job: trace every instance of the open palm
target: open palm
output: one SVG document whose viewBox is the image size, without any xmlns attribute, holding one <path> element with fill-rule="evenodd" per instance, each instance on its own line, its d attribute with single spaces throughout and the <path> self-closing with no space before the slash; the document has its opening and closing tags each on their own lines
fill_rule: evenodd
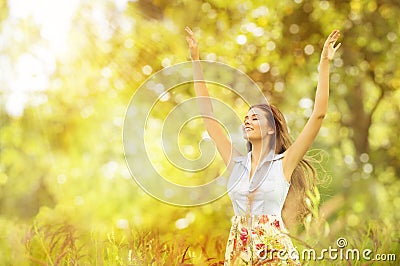
<svg viewBox="0 0 400 266">
<path fill-rule="evenodd" d="M 186 38 L 187 43 L 188 43 L 191 55 L 191 58 L 194 60 L 198 60 L 199 58 L 198 42 L 197 41 L 195 37 L 194 38 L 194 34 L 192 31 L 189 27 L 185 27 L 185 31 L 186 31 L 188 35 Z"/>
<path fill-rule="evenodd" d="M 325 42 L 321 56 L 322 59 L 325 59 L 332 60 L 335 53 L 339 48 L 341 45 L 341 43 L 338 43 L 335 48 L 335 44 L 340 36 L 340 34 L 339 30 L 334 30 L 328 37 Z"/>
</svg>

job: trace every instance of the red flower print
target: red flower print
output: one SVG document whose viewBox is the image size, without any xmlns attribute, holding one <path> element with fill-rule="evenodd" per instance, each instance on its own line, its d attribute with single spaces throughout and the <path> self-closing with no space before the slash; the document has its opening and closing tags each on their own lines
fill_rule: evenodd
<svg viewBox="0 0 400 266">
<path fill-rule="evenodd" d="M 259 258 L 261 259 L 261 258 L 265 259 L 266 251 L 266 245 L 263 243 L 258 243 L 258 245 L 257 243 L 255 247 L 256 249 L 256 253 L 257 253 Z M 256 265 L 258 265 L 257 263 Z"/>
<path fill-rule="evenodd" d="M 264 232 L 262 228 L 258 227 L 257 226 L 256 231 L 258 236 L 263 236 L 264 234 Z"/>
<path fill-rule="evenodd" d="M 243 227 L 241 229 L 240 238 L 242 241 L 243 245 L 246 245 L 247 244 L 248 236 L 248 232 L 247 228 Z"/>
<path fill-rule="evenodd" d="M 273 223 L 273 224 L 276 228 L 280 229 L 280 225 L 278 220 L 275 220 Z"/>
<path fill-rule="evenodd" d="M 269 220 L 267 215 L 263 215 L 259 218 L 259 222 L 263 224 L 269 223 L 268 222 Z"/>
<path fill-rule="evenodd" d="M 258 250 L 263 249 L 265 248 L 265 244 L 263 243 L 257 243 L 256 246 L 257 251 Z"/>
</svg>

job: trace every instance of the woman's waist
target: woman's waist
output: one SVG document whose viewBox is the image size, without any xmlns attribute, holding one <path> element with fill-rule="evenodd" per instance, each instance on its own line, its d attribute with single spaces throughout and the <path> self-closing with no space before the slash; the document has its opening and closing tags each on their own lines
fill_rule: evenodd
<svg viewBox="0 0 400 266">
<path fill-rule="evenodd" d="M 231 219 L 233 221 L 256 221 L 260 222 L 275 221 L 279 221 L 283 222 L 281 215 L 277 214 L 248 214 L 246 215 L 233 215 Z"/>
<path fill-rule="evenodd" d="M 253 228 L 252 230 L 256 228 L 262 228 L 267 231 L 271 233 L 272 232 L 278 233 L 287 232 L 287 230 L 281 216 L 273 214 L 259 214 L 257 215 L 235 215 L 231 217 L 232 226 L 236 228 Z"/>
</svg>

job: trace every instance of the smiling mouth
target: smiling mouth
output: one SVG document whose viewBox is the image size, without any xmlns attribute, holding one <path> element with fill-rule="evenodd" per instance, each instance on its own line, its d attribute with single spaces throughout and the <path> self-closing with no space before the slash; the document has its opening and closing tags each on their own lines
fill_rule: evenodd
<svg viewBox="0 0 400 266">
<path fill-rule="evenodd" d="M 255 130 L 249 127 L 245 127 L 244 130 L 247 132 Z"/>
</svg>

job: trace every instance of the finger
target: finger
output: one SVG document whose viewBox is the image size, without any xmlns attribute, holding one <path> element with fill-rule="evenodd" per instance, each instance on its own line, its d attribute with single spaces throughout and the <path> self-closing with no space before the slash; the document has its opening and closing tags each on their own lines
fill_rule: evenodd
<svg viewBox="0 0 400 266">
<path fill-rule="evenodd" d="M 334 36 L 334 39 L 336 40 L 340 37 L 340 33 L 338 30 Z"/>
<path fill-rule="evenodd" d="M 193 35 L 193 33 L 191 29 L 187 26 L 186 25 L 185 30 L 189 35 Z"/>
<path fill-rule="evenodd" d="M 194 42 L 190 39 L 189 42 L 189 46 L 190 48 L 194 48 L 196 46 Z"/>
<path fill-rule="evenodd" d="M 329 39 L 332 41 L 336 40 L 340 37 L 338 36 L 340 35 L 336 34 Z"/>
<path fill-rule="evenodd" d="M 328 38 L 330 41 L 337 40 L 339 38 L 340 34 L 339 30 L 334 30 L 329 36 Z"/>
<path fill-rule="evenodd" d="M 194 35 L 191 35 L 190 37 L 192 40 L 194 45 L 195 44 L 197 43 L 196 37 L 195 39 Z"/>
<path fill-rule="evenodd" d="M 324 45 L 324 47 L 333 47 L 333 46 L 336 41 L 335 40 L 327 39 Z"/>
<path fill-rule="evenodd" d="M 329 45 L 332 45 L 332 49 L 336 44 L 336 42 L 337 42 L 340 35 L 336 35 L 331 39 L 329 41 Z"/>
<path fill-rule="evenodd" d="M 336 47 L 334 47 L 335 51 L 338 50 L 341 45 L 341 43 L 338 43 Z"/>
<path fill-rule="evenodd" d="M 192 40 L 193 44 L 196 43 L 197 43 L 196 37 L 195 39 L 193 32 L 190 30 L 191 29 L 187 27 L 187 30 L 185 27 L 186 32 L 190 35 L 188 37 Z"/>
<path fill-rule="evenodd" d="M 333 33 L 333 35 L 337 35 L 341 33 L 340 32 L 339 30 L 334 30 Z"/>
<path fill-rule="evenodd" d="M 189 37 L 187 35 L 186 40 L 190 47 L 194 46 L 193 45 L 193 40 Z"/>
<path fill-rule="evenodd" d="M 324 46 L 329 46 L 331 44 L 336 42 L 337 38 L 334 34 L 336 33 L 332 32 L 328 37 L 325 42 Z"/>
<path fill-rule="evenodd" d="M 333 30 L 335 31 L 332 31 L 330 35 L 328 37 L 328 39 L 334 38 L 332 37 L 335 36 L 337 34 L 338 30 Z"/>
<path fill-rule="evenodd" d="M 340 35 L 339 33 L 338 33 L 334 35 L 332 39 L 336 41 L 339 39 Z"/>
</svg>

